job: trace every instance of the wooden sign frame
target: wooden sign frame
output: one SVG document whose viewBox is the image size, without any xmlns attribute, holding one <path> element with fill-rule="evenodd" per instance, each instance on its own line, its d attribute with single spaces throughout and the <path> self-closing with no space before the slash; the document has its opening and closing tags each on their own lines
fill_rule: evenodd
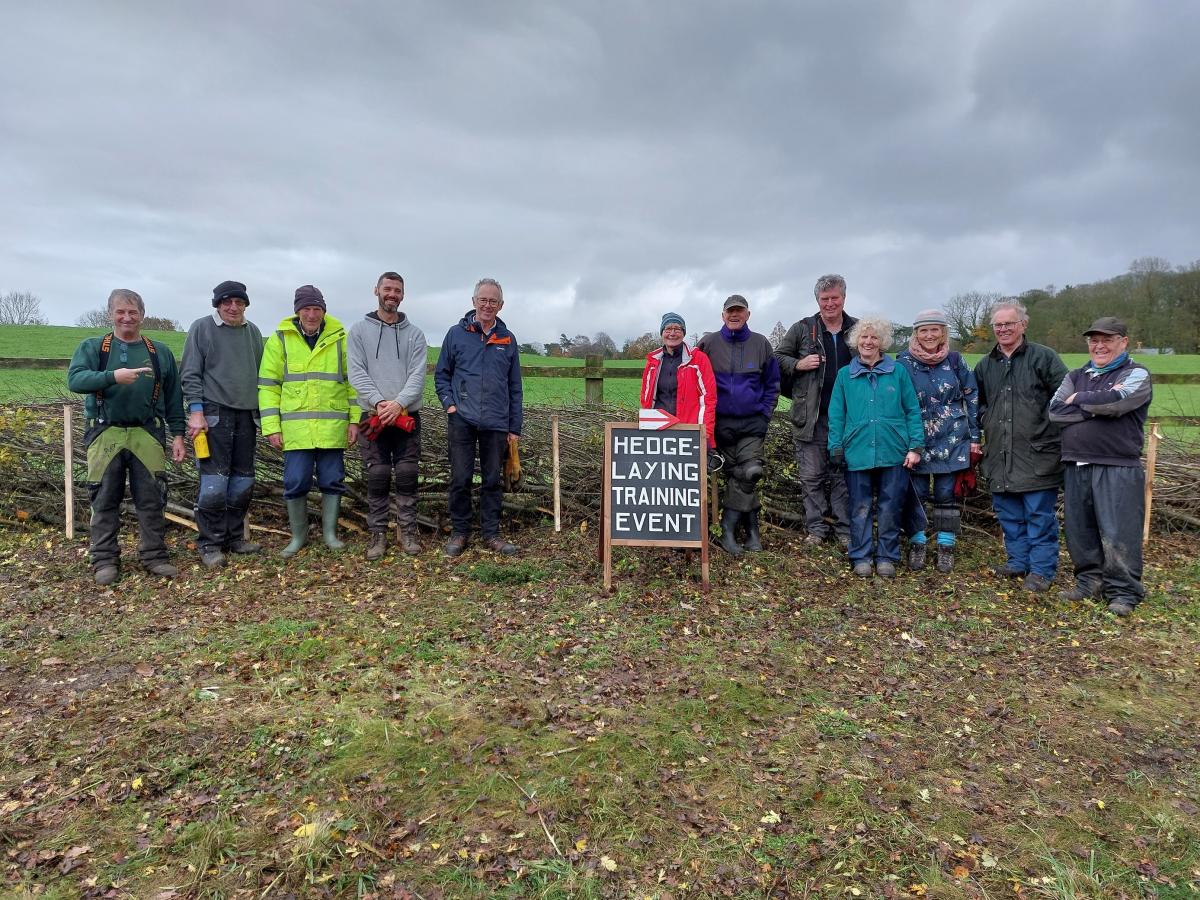
<svg viewBox="0 0 1200 900">
<path fill-rule="evenodd" d="M 640 429 L 638 422 L 611 422 L 605 424 L 605 435 L 601 505 L 601 526 L 600 555 L 603 566 L 605 591 L 612 591 L 612 546 L 639 546 L 699 549 L 701 558 L 702 589 L 707 592 L 709 588 L 709 519 L 708 500 L 707 441 L 701 426 L 694 424 L 677 424 L 664 429 L 654 430 Z M 690 431 L 697 433 L 700 450 L 699 459 L 699 503 L 695 509 L 700 521 L 700 540 L 681 540 L 677 539 L 655 540 L 611 538 L 612 504 L 609 499 L 612 486 L 612 442 L 614 429 L 639 430 L 642 435 L 660 435 L 672 432 Z"/>
</svg>

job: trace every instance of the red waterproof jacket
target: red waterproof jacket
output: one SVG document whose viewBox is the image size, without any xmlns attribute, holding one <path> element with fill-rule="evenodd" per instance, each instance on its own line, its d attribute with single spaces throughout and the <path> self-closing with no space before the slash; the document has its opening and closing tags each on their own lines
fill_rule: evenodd
<svg viewBox="0 0 1200 900">
<path fill-rule="evenodd" d="M 686 344 L 681 344 L 682 355 L 677 372 L 677 404 L 675 414 L 681 423 L 702 425 L 710 448 L 715 447 L 713 435 L 717 396 L 714 374 L 709 359 L 703 351 L 688 348 Z M 664 348 L 660 348 L 648 354 L 643 374 L 640 405 L 644 409 L 654 408 L 659 371 Z"/>
</svg>

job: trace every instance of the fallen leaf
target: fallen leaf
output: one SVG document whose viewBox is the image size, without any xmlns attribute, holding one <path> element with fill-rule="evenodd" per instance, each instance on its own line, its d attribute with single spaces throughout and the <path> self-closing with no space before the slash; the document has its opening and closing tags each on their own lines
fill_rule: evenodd
<svg viewBox="0 0 1200 900">
<path fill-rule="evenodd" d="M 609 872 L 615 872 L 618 868 L 617 864 L 613 859 L 606 855 L 600 857 L 600 866 L 605 870 Z"/>
<path fill-rule="evenodd" d="M 306 823 L 296 828 L 293 833 L 295 837 L 306 838 L 313 836 L 316 831 L 317 827 L 316 823 Z"/>
<path fill-rule="evenodd" d="M 153 666 L 145 662 L 139 662 L 135 667 L 134 671 L 138 675 L 144 678 L 148 678 L 154 675 L 156 671 Z"/>
<path fill-rule="evenodd" d="M 765 824 L 777 824 L 781 822 L 781 817 L 779 813 L 773 810 L 770 810 L 760 818 L 760 823 Z"/>
<path fill-rule="evenodd" d="M 64 665 L 66 661 L 61 658 L 55 657 L 49 657 L 41 660 L 41 665 L 47 667 L 54 667 Z"/>
</svg>

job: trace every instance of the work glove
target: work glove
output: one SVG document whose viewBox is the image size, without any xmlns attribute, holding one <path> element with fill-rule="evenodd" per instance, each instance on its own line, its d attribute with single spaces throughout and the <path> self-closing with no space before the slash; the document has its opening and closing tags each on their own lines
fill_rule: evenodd
<svg viewBox="0 0 1200 900">
<path fill-rule="evenodd" d="M 844 449 L 838 448 L 829 452 L 829 466 L 831 470 L 838 471 L 844 471 L 846 468 L 845 454 Z"/>
<path fill-rule="evenodd" d="M 406 414 L 401 414 L 393 421 L 393 426 L 409 433 L 414 431 L 416 424 L 414 417 Z"/>
<path fill-rule="evenodd" d="M 508 453 L 502 476 L 504 492 L 514 492 L 520 490 L 523 475 L 520 462 L 518 442 L 514 440 L 507 442 Z"/>
<path fill-rule="evenodd" d="M 969 467 L 957 473 L 954 485 L 954 493 L 955 497 L 963 499 L 974 494 L 977 489 L 977 481 L 976 468 L 981 460 L 983 455 L 981 451 L 971 451 L 969 455 Z"/>
<path fill-rule="evenodd" d="M 360 423 L 359 428 L 360 434 L 367 439 L 373 441 L 377 440 L 384 427 L 380 421 L 378 415 L 372 414 L 368 419 Z"/>
</svg>

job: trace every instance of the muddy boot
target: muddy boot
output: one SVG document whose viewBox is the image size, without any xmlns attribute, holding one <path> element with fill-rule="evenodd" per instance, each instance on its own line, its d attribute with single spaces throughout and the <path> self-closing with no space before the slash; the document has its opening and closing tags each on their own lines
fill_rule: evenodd
<svg viewBox="0 0 1200 900">
<path fill-rule="evenodd" d="M 744 546 L 745 550 L 751 552 L 760 552 L 763 550 L 759 528 L 759 510 L 753 510 L 746 514 L 744 521 L 746 532 L 746 538 Z"/>
<path fill-rule="evenodd" d="M 927 556 L 927 545 L 923 543 L 910 542 L 908 553 L 908 566 L 911 571 L 920 571 L 925 568 Z"/>
<path fill-rule="evenodd" d="M 936 566 L 937 571 L 941 573 L 948 573 L 953 570 L 954 560 L 954 545 L 939 544 L 938 547 Z"/>
<path fill-rule="evenodd" d="M 736 541 L 735 530 L 743 513 L 725 507 L 722 513 L 721 523 L 722 535 L 720 541 L 720 547 L 732 556 L 739 556 L 743 553 L 742 546 Z"/>
<path fill-rule="evenodd" d="M 401 529 L 400 536 L 400 546 L 404 553 L 415 556 L 420 554 L 422 549 L 416 529 Z"/>
<path fill-rule="evenodd" d="M 337 520 L 340 512 L 341 500 L 341 495 L 335 494 L 322 494 L 322 533 L 324 542 L 329 549 L 336 550 L 342 550 L 346 544 L 337 538 Z"/>
<path fill-rule="evenodd" d="M 371 534 L 371 539 L 365 554 L 365 558 L 369 561 L 377 560 L 386 554 L 387 542 L 387 534 L 380 532 Z"/>
<path fill-rule="evenodd" d="M 307 544 L 308 536 L 308 526 L 307 497 L 300 497 L 287 500 L 288 517 L 293 539 L 289 543 L 281 552 L 281 556 L 288 558 L 292 557 L 303 547 Z"/>
</svg>

